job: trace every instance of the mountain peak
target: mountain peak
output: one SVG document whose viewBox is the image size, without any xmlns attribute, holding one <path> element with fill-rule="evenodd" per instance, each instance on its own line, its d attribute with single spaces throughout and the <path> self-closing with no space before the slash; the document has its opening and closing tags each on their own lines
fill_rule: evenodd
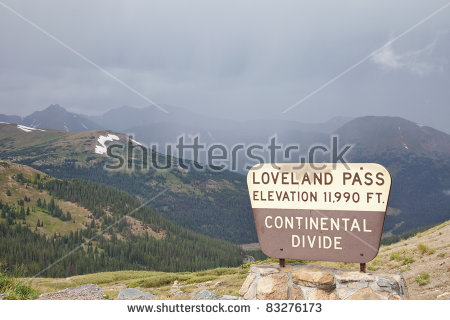
<svg viewBox="0 0 450 320">
<path fill-rule="evenodd" d="M 365 116 L 351 120 L 336 131 L 340 138 L 347 143 L 352 143 L 356 145 L 363 146 L 367 153 L 372 154 L 389 150 L 400 150 L 417 154 L 438 154 L 448 156 L 450 153 L 450 136 L 444 132 L 429 127 L 421 126 L 413 122 L 400 117 L 380 116 Z"/>
<path fill-rule="evenodd" d="M 64 113 L 69 112 L 64 108 L 62 107 L 58 104 L 51 104 L 51 105 L 46 108 L 47 109 L 42 110 L 42 111 L 59 112 L 66 112 Z"/>
<path fill-rule="evenodd" d="M 86 117 L 70 112 L 58 104 L 52 104 L 46 108 L 46 109 L 32 113 L 32 114 L 24 118 L 21 124 L 31 127 L 45 129 L 63 130 L 69 132 L 78 132 L 99 129 L 100 126 L 96 124 Z"/>
</svg>

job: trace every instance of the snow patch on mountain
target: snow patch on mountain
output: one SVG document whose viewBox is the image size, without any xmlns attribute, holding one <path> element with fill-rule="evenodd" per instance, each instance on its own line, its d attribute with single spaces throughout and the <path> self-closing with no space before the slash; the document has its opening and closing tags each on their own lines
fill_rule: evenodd
<svg viewBox="0 0 450 320">
<path fill-rule="evenodd" d="M 107 150 L 105 143 L 109 141 L 110 142 L 117 140 L 120 140 L 118 136 L 112 134 L 108 134 L 107 136 L 100 135 L 97 140 L 99 144 L 95 148 L 95 153 L 100 154 L 106 154 Z"/>
<path fill-rule="evenodd" d="M 140 146 L 145 146 L 143 144 L 134 139 L 130 138 L 131 141 L 136 144 Z"/>
<path fill-rule="evenodd" d="M 403 135 L 402 135 L 400 126 L 398 126 L 398 129 L 400 136 L 401 143 L 403 147 L 407 150 L 409 150 L 409 149 L 406 143 L 405 143 Z"/>
<path fill-rule="evenodd" d="M 39 131 L 46 131 L 42 129 L 32 128 L 34 127 L 29 127 L 21 125 L 17 125 L 17 128 L 26 132 Z"/>
</svg>

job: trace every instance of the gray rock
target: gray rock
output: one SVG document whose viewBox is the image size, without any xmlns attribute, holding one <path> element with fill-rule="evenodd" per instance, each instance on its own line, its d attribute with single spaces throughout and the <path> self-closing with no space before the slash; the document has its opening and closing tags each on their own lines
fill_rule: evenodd
<svg viewBox="0 0 450 320">
<path fill-rule="evenodd" d="M 220 299 L 219 296 L 216 295 L 207 290 L 201 290 L 197 295 L 192 298 L 192 300 L 218 300 Z"/>
<path fill-rule="evenodd" d="M 234 296 L 228 295 L 224 295 L 219 299 L 222 300 L 236 300 L 239 298 Z"/>
<path fill-rule="evenodd" d="M 336 282 L 339 283 L 358 282 L 362 281 L 371 282 L 375 281 L 375 280 L 374 276 L 368 273 L 363 273 L 356 271 L 339 270 L 335 275 Z"/>
<path fill-rule="evenodd" d="M 150 293 L 141 291 L 137 289 L 133 288 L 126 288 L 128 289 L 121 290 L 119 293 L 117 298 L 120 299 L 126 300 L 131 299 L 150 300 L 155 300 L 156 296 Z"/>
<path fill-rule="evenodd" d="M 277 264 L 269 264 L 265 265 L 251 265 L 250 268 L 250 273 L 263 276 L 268 275 L 275 273 L 279 273 L 280 271 Z"/>
<path fill-rule="evenodd" d="M 358 289 L 351 289 L 344 287 L 342 288 L 338 288 L 336 291 L 338 298 L 342 300 L 346 300 L 346 299 L 354 294 L 357 290 Z"/>
<path fill-rule="evenodd" d="M 399 284 L 395 280 L 387 278 L 388 277 L 382 277 L 384 278 L 380 278 L 377 282 L 377 284 L 383 291 L 394 292 L 399 292 L 400 290 Z"/>
<path fill-rule="evenodd" d="M 249 287 L 247 292 L 243 292 L 245 293 L 242 295 L 245 300 L 251 300 L 256 299 L 257 285 L 257 280 L 261 277 L 257 277 L 255 281 L 253 281 Z M 249 277 L 253 275 L 248 276 Z M 241 290 L 240 291 L 241 293 Z"/>
<path fill-rule="evenodd" d="M 8 295 L 5 293 L 0 293 L 0 300 L 1 300 Z"/>
<path fill-rule="evenodd" d="M 85 284 L 80 286 L 69 288 L 56 292 L 50 293 L 46 293 L 39 296 L 38 300 L 97 300 L 104 299 L 106 296 L 101 290 L 99 286 L 94 284 Z"/>
<path fill-rule="evenodd" d="M 171 287 L 173 288 L 169 290 L 169 294 L 174 297 L 181 297 L 185 295 L 185 293 L 178 288 L 176 287 Z"/>
</svg>

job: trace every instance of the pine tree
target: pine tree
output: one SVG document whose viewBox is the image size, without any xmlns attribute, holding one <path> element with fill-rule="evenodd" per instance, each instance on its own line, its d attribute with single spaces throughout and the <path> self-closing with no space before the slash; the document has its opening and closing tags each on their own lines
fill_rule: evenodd
<svg viewBox="0 0 450 320">
<path fill-rule="evenodd" d="M 55 207 L 55 202 L 54 198 L 51 198 L 51 200 L 47 207 L 48 211 L 52 214 L 50 215 L 54 215 Z"/>
</svg>

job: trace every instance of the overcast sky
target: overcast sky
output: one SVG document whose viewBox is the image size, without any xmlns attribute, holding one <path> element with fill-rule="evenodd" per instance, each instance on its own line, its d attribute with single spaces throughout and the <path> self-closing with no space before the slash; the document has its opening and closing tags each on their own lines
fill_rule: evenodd
<svg viewBox="0 0 450 320">
<path fill-rule="evenodd" d="M 450 6 L 443 10 L 305 101 L 286 113 L 282 111 L 408 29 L 444 5 L 447 1 L 410 0 L 382 1 L 344 1 L 222 0 L 100 1 L 0 0 L 0 113 L 25 115 L 56 102 L 71 111 L 87 114 L 97 114 L 123 105 L 146 106 L 148 101 L 91 65 L 47 35 L 8 10 L 3 4 L 17 11 L 24 17 L 149 99 L 161 104 L 170 104 L 216 116 L 239 119 L 276 117 L 318 122 L 335 116 L 396 115 L 450 132 Z"/>
</svg>

